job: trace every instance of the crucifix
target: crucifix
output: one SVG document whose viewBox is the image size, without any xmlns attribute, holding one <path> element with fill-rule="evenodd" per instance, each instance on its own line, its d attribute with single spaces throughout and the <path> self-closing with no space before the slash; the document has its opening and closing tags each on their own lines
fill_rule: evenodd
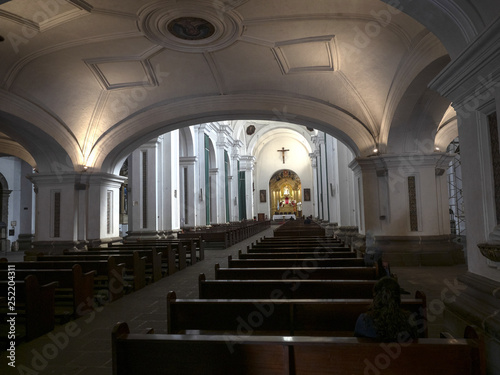
<svg viewBox="0 0 500 375">
<path fill-rule="evenodd" d="M 284 149 L 284 148 L 283 146 L 281 150 L 277 150 L 277 151 L 282 153 L 283 163 L 284 165 L 285 161 L 285 152 L 290 150 L 288 149 Z"/>
</svg>

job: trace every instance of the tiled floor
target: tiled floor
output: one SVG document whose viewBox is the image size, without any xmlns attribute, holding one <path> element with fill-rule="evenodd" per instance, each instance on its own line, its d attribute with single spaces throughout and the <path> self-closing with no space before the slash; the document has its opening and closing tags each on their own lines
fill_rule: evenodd
<svg viewBox="0 0 500 375">
<path fill-rule="evenodd" d="M 223 266 L 227 266 L 227 256 L 231 254 L 235 257 L 239 249 L 245 250 L 248 244 L 265 235 L 272 236 L 272 228 L 245 241 L 225 250 L 207 250 L 205 256 L 205 260 L 134 293 L 105 306 L 92 314 L 58 327 L 50 334 L 19 346 L 16 351 L 16 368 L 9 367 L 6 354 L 2 353 L 0 360 L 0 374 L 5 375 L 15 374 L 44 375 L 48 374 L 61 375 L 111 375 L 111 330 L 116 322 L 124 321 L 128 323 L 132 332 L 153 327 L 156 333 L 166 333 L 166 293 L 173 289 L 179 298 L 198 298 L 198 274 L 205 273 L 208 279 L 214 278 L 214 264 L 219 263 Z M 432 310 L 429 314 L 434 320 L 431 324 L 429 331 L 431 337 L 437 337 L 442 327 L 442 293 L 453 289 L 449 286 L 455 284 L 457 275 L 466 272 L 466 265 L 449 267 L 421 267 L 393 268 L 392 271 L 398 276 L 401 286 L 413 295 L 417 289 L 425 292 Z M 20 253 L 6 253 L 11 258 L 20 258 Z"/>
</svg>

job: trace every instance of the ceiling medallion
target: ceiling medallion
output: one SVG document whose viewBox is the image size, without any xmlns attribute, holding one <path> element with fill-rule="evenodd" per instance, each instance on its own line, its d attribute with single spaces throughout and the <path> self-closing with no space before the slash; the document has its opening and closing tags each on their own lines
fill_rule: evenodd
<svg viewBox="0 0 500 375">
<path fill-rule="evenodd" d="M 186 40 L 200 40 L 205 39 L 213 35 L 215 31 L 215 27 L 209 22 L 201 18 L 193 17 L 180 17 L 182 18 L 177 18 L 171 21 L 170 22 L 167 27 L 168 31 L 178 38 Z"/>
<path fill-rule="evenodd" d="M 255 134 L 254 133 L 256 129 L 254 125 L 251 125 L 247 127 L 246 132 L 249 135 Z"/>
<path fill-rule="evenodd" d="M 215 51 L 226 48 L 238 40 L 243 31 L 243 22 L 238 12 L 231 10 L 222 10 L 214 6 L 208 6 L 197 1 L 168 1 L 168 0 L 151 4 L 140 11 L 137 24 L 140 31 L 149 39 L 156 44 L 174 50 L 191 53 L 202 53 Z"/>
</svg>

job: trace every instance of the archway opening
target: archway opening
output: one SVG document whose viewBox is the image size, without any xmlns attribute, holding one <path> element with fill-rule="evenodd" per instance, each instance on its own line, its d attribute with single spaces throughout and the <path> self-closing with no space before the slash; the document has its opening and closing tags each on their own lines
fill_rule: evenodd
<svg viewBox="0 0 500 375">
<path fill-rule="evenodd" d="M 295 215 L 293 217 L 300 217 L 302 213 L 301 209 L 303 196 L 301 179 L 293 170 L 287 169 L 282 169 L 275 172 L 269 181 L 269 189 L 271 197 L 270 202 L 270 212 L 274 212 L 274 215 Z"/>
</svg>

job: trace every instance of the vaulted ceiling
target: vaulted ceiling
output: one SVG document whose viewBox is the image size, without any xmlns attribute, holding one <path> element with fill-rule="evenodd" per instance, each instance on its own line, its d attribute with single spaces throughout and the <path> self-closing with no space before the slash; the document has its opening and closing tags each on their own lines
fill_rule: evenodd
<svg viewBox="0 0 500 375">
<path fill-rule="evenodd" d="M 116 172 L 124 158 L 136 147 L 154 136 L 176 128 L 209 121 L 235 119 L 286 121 L 326 131 L 346 143 L 356 155 L 368 155 L 376 145 L 385 153 L 420 152 L 414 140 L 436 142 L 438 126 L 445 135 L 438 143 L 455 136 L 449 101 L 428 89 L 428 84 L 450 60 L 458 55 L 500 12 L 500 6 L 497 1 L 399 0 L 182 0 L 153 1 L 139 0 L 13 0 L 0 5 L 0 88 L 0 152 L 19 156 L 43 172 L 65 169 L 76 170 L 87 164 L 95 171 Z"/>
</svg>

